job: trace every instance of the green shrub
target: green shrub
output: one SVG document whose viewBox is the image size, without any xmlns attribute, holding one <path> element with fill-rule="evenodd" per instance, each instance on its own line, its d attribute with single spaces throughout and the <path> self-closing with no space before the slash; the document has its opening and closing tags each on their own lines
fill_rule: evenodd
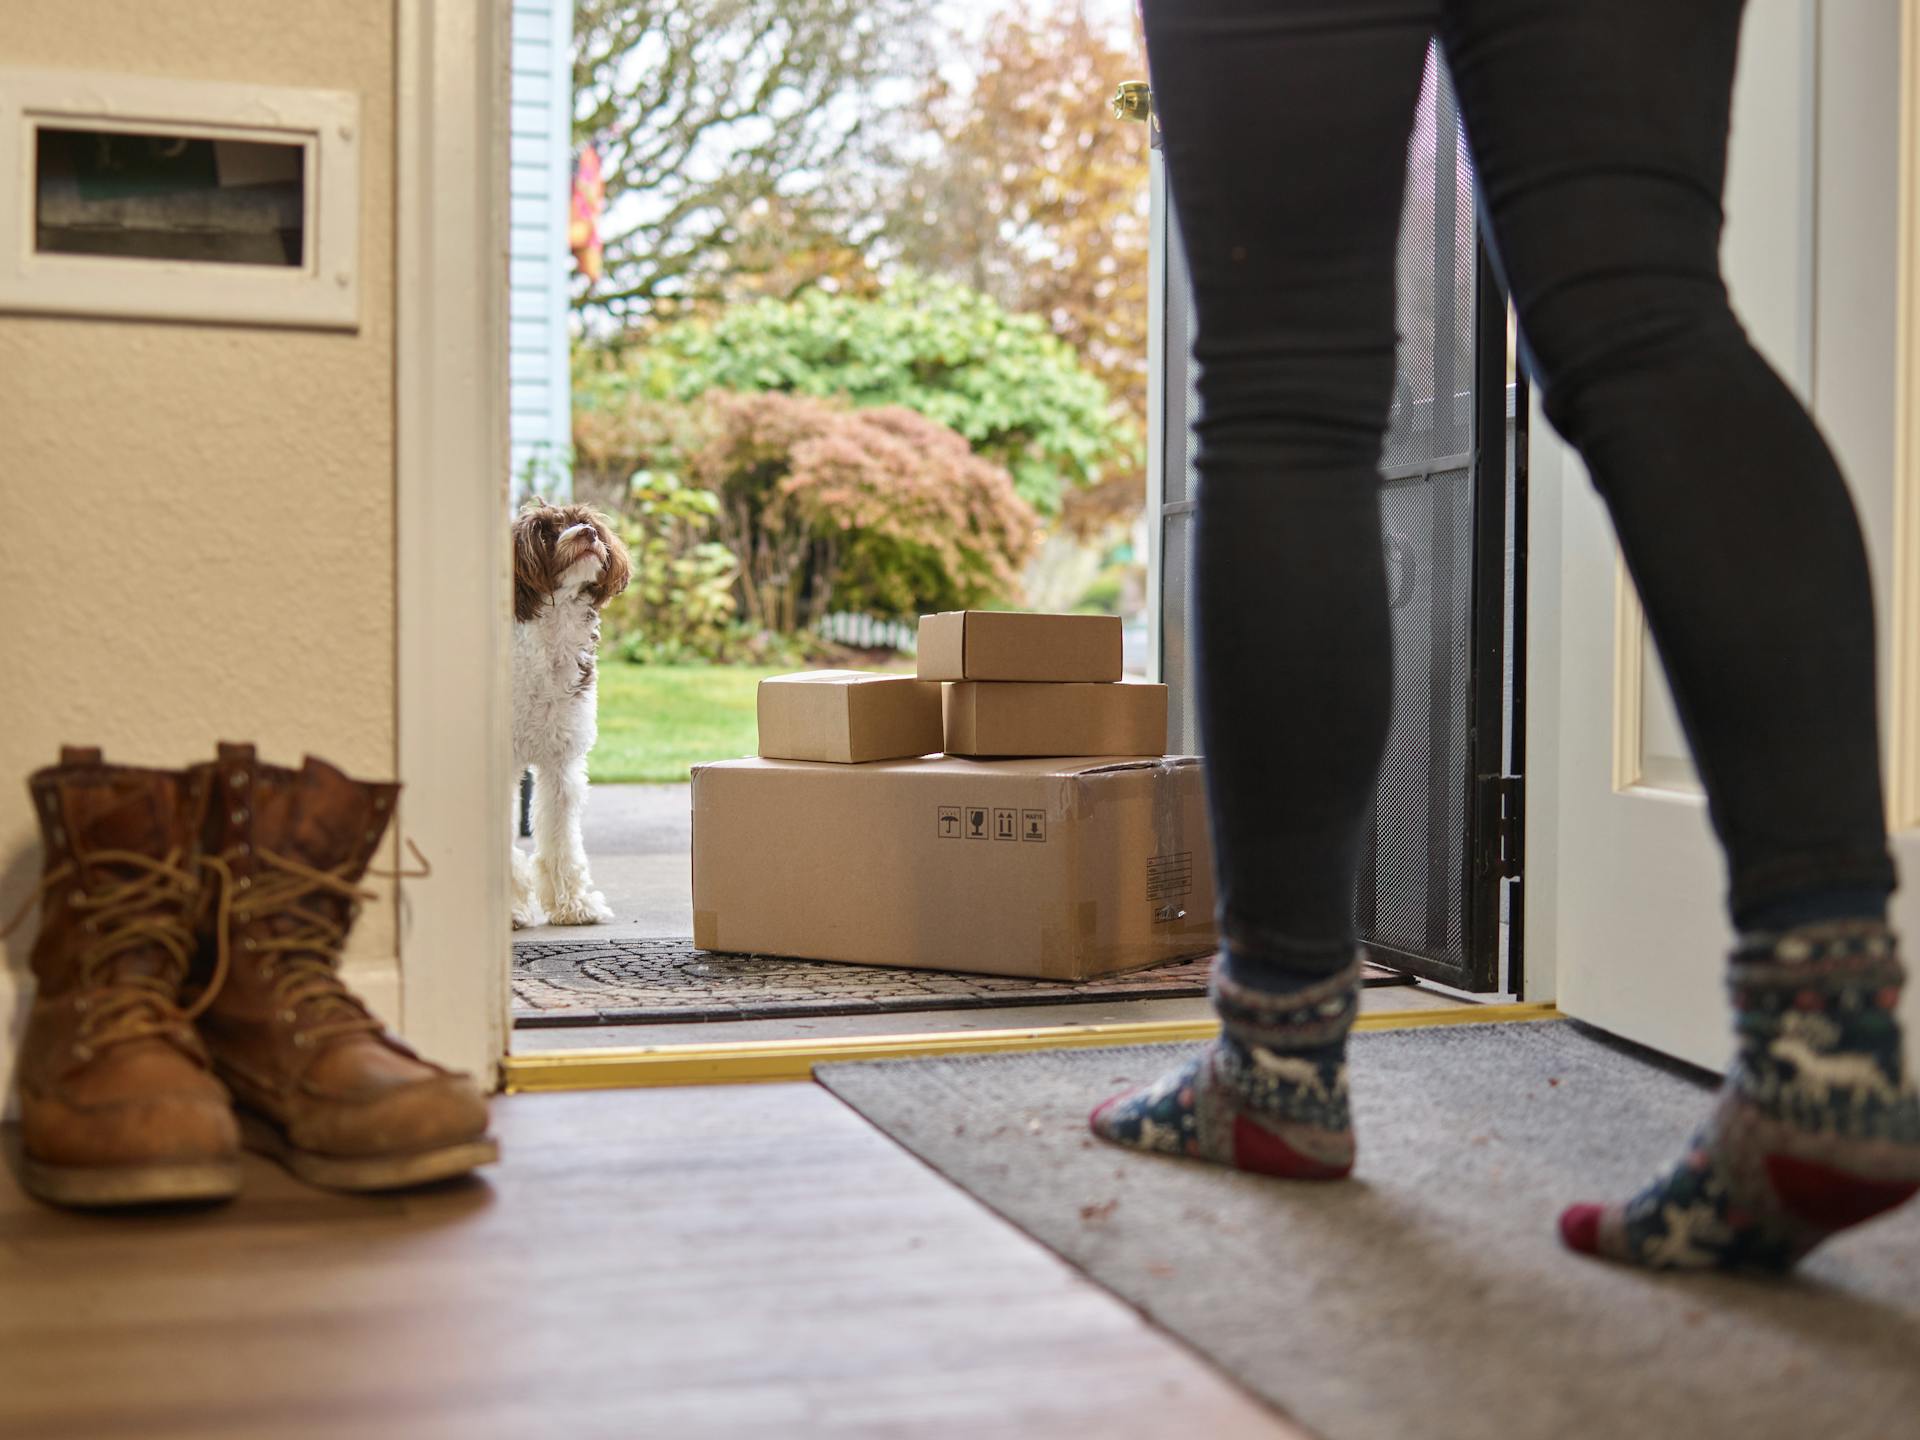
<svg viewBox="0 0 1920 1440">
<path fill-rule="evenodd" d="M 1095 485 L 1110 468 L 1137 465 L 1139 440 L 1130 419 L 1118 413 L 1107 388 L 1037 316 L 1013 314 L 971 287 L 908 273 L 874 297 L 809 290 L 790 300 L 764 300 L 665 325 L 617 359 L 586 356 L 576 377 L 576 398 L 584 407 L 638 407 L 671 399 L 694 401 L 715 388 L 743 393 L 772 392 L 841 400 L 855 408 L 902 407 L 958 432 L 978 455 L 1006 469 L 1021 497 L 1043 515 L 1055 514 L 1067 489 Z"/>
<path fill-rule="evenodd" d="M 779 634 L 806 630 L 830 610 L 854 610 L 882 617 L 909 617 L 929 610 L 982 607 L 1016 594 L 1019 567 L 1034 546 L 1036 518 L 1004 469 L 975 454 L 962 435 L 900 406 L 851 411 L 815 398 L 777 393 L 746 395 L 712 392 L 706 398 L 710 439 L 690 460 L 690 474 L 720 499 L 720 531 L 741 562 L 741 608 L 750 625 Z"/>
<path fill-rule="evenodd" d="M 676 663 L 722 657 L 735 624 L 734 586 L 739 567 L 734 554 L 723 544 L 705 537 L 719 509 L 718 496 L 686 485 L 674 474 L 640 469 L 631 476 L 625 501 L 616 513 L 622 537 L 630 551 L 634 576 L 628 588 L 608 606 L 603 622 L 614 652 L 627 660 Z"/>
</svg>

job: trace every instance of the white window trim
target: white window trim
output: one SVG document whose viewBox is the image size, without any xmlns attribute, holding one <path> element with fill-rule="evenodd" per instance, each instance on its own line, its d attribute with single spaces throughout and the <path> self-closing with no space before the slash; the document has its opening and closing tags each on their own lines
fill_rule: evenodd
<svg viewBox="0 0 1920 1440">
<path fill-rule="evenodd" d="M 352 92 L 190 80 L 100 72 L 0 67 L 0 310 L 352 330 L 360 325 L 360 101 Z M 35 249 L 35 132 L 48 126 L 298 145 L 306 152 L 303 265 L 296 267 L 42 253 Z"/>
</svg>

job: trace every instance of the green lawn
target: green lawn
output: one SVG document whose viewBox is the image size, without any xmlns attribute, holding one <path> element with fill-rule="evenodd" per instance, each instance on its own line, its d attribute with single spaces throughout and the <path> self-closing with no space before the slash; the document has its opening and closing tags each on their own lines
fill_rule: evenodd
<svg viewBox="0 0 1920 1440">
<path fill-rule="evenodd" d="M 598 668 L 598 743 L 589 756 L 590 779 L 595 782 L 685 783 L 691 764 L 755 754 L 757 747 L 755 692 L 759 679 L 785 670 L 703 665 L 636 665 L 611 660 Z"/>
</svg>

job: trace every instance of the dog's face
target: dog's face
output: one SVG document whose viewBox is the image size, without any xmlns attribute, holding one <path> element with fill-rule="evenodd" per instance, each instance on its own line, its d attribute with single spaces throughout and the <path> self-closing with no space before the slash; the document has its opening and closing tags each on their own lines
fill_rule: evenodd
<svg viewBox="0 0 1920 1440">
<path fill-rule="evenodd" d="M 529 622 L 547 605 L 576 598 L 599 611 L 626 588 L 632 575 L 629 553 L 606 516 L 582 505 L 554 505 L 537 498 L 529 501 L 512 523 L 515 621 Z"/>
</svg>

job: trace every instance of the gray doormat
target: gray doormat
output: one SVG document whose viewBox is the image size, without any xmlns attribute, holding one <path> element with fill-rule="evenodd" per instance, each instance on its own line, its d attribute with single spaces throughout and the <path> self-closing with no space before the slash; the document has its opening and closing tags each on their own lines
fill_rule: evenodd
<svg viewBox="0 0 1920 1440">
<path fill-rule="evenodd" d="M 1356 1035 L 1352 1080 L 1361 1140 L 1356 1179 L 1336 1185 L 1285 1184 L 1199 1164 L 1114 1150 L 1087 1135 L 1086 1114 L 1100 1098 L 1159 1074 L 1195 1047 L 1162 1046 L 821 1066 L 819 1081 L 904 1145 L 1326 1440 L 1710 1440 L 1884 1440 L 1920 1436 L 1920 1208 L 1833 1240 L 1793 1278 L 1657 1276 L 1567 1254 L 1553 1224 L 1564 1203 L 1621 1196 L 1677 1156 L 1711 1093 L 1697 1078 L 1566 1022 L 1428 1028 Z"/>
<path fill-rule="evenodd" d="M 516 1028 L 610 1024 L 620 1025 L 1023 1006 L 1204 996 L 1210 959 L 1204 956 L 1086 982 L 1060 982 L 704 952 L 686 938 L 606 942 L 519 942 L 513 948 L 513 1020 Z M 1407 984 L 1412 978 L 1367 965 L 1367 984 Z"/>
</svg>

